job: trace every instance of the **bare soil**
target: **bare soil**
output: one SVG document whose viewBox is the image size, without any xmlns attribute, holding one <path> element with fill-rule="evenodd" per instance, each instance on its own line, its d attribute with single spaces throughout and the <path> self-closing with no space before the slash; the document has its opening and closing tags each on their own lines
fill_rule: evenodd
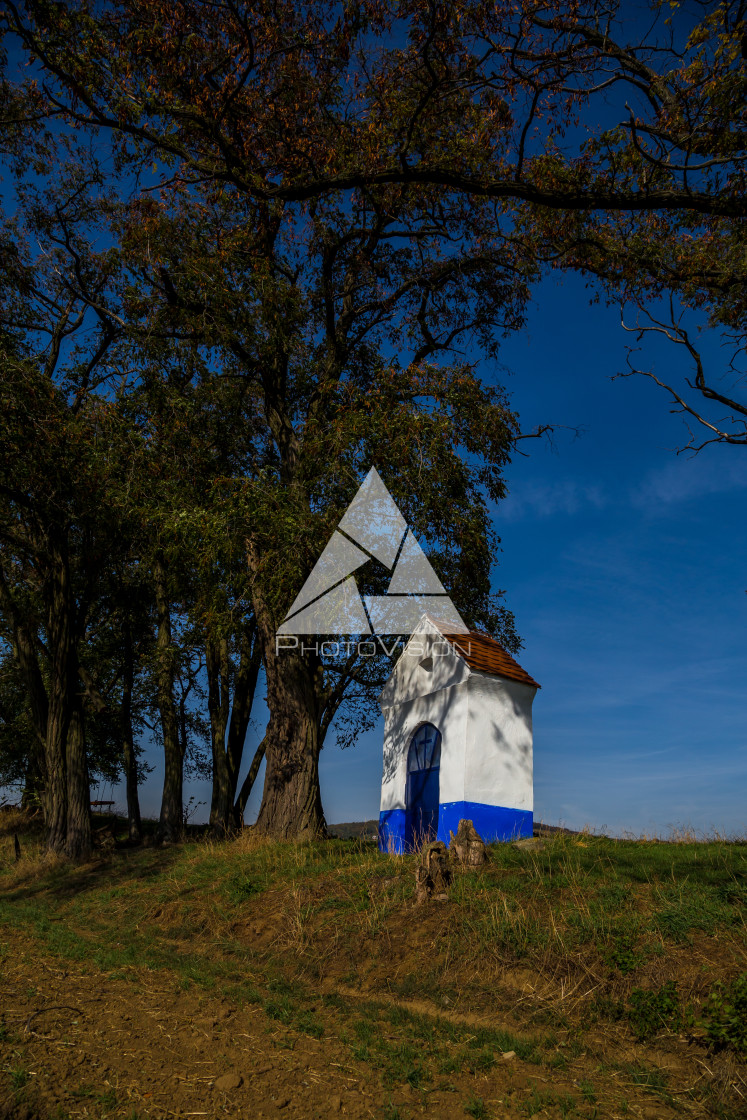
<svg viewBox="0 0 747 1120">
<path fill-rule="evenodd" d="M 112 852 L 82 869 L 5 863 L 0 889 L 0 1116 L 3 1120 L 142 1119 L 205 1117 L 349 1118 L 515 1120 L 532 1116 L 589 1120 L 747 1117 L 745 1063 L 737 1054 L 712 1052 L 697 1032 L 662 1030 L 644 1042 L 636 1041 L 627 1019 L 590 1013 L 599 992 L 623 1005 L 633 983 L 649 991 L 675 975 L 684 1000 L 701 1000 L 716 975 L 730 976 L 745 966 L 742 925 L 699 931 L 642 955 L 631 976 L 620 975 L 592 948 L 557 948 L 512 960 L 506 946 L 491 940 L 493 898 L 513 906 L 527 932 L 533 929 L 527 882 L 551 889 L 553 867 L 589 857 L 585 847 L 558 848 L 541 879 L 532 852 L 494 860 L 481 879 L 464 877 L 447 902 L 413 906 L 411 864 L 342 848 L 243 849 L 240 843 L 220 848 L 197 844 L 160 851 Z M 650 912 L 659 879 L 635 887 L 629 913 Z M 568 880 L 542 921 L 559 923 L 571 907 Z"/>
<path fill-rule="evenodd" d="M 132 972 L 122 979 L 81 965 L 64 965 L 39 958 L 21 935 L 7 942 L 10 951 L 3 977 L 3 1013 L 7 1034 L 1 1051 L 4 1088 L 0 1117 L 16 1120 L 56 1117 L 198 1117 L 294 1117 L 324 1120 L 331 1116 L 370 1117 L 426 1115 L 446 1120 L 469 1115 L 464 1108 L 477 1098 L 484 1103 L 486 1116 L 500 1118 L 530 1113 L 521 1107 L 551 1089 L 553 1098 L 577 1095 L 579 1084 L 587 1079 L 600 1088 L 597 1057 L 585 1050 L 564 1071 L 540 1069 L 519 1059 L 500 1056 L 491 1069 L 482 1073 L 456 1072 L 424 1089 L 405 1085 L 386 1088 L 379 1071 L 354 1057 L 339 1039 L 334 1009 L 324 1012 L 330 1030 L 317 1039 L 274 1021 L 261 1009 L 178 989 L 170 972 Z M 608 1087 L 625 1093 L 628 1104 L 624 1115 L 664 1120 L 681 1112 L 617 1075 Z M 395 1000 L 397 1006 L 475 1026 L 495 1026 L 495 1016 L 448 1013 L 425 1001 Z M 611 1100 L 609 1106 L 582 1108 L 576 1115 L 613 1117 L 621 1114 Z M 344 985 L 329 984 L 348 999 L 360 995 Z M 12 1070 L 28 1076 L 24 1084 L 14 1088 Z M 537 1114 L 553 1115 L 558 1108 L 550 1107 Z"/>
</svg>

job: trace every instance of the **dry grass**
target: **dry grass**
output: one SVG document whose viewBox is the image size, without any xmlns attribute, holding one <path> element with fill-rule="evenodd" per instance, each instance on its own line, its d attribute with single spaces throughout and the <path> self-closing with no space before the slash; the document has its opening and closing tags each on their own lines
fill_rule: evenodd
<svg viewBox="0 0 747 1120">
<path fill-rule="evenodd" d="M 165 849 L 123 850 L 79 868 L 35 857 L 0 867 L 1 913 L 9 927 L 21 928 L 48 954 L 89 960 L 106 970 L 167 968 L 188 984 L 263 1004 L 295 1029 L 316 1030 L 310 1009 L 338 992 L 348 1001 L 373 1000 L 382 1009 L 394 1002 L 427 1020 L 389 1029 L 394 1040 L 459 1025 L 515 1032 L 514 1042 L 553 1070 L 575 1069 L 578 1082 L 603 1065 L 609 1085 L 620 1084 L 636 1099 L 661 1083 L 656 1100 L 677 1099 L 685 1112 L 726 1116 L 738 1105 L 745 1072 L 738 1052 L 709 1050 L 707 1026 L 697 1025 L 716 982 L 730 983 L 747 965 L 747 845 L 677 834 L 668 839 L 614 841 L 591 833 L 554 834 L 537 847 L 495 846 L 484 869 L 458 873 L 447 903 L 413 907 L 415 856 L 388 857 L 366 842 L 274 843 L 247 830 L 227 844 L 206 840 Z M 338 1009 L 323 1027 L 346 1039 L 365 1060 L 394 1069 L 397 1062 L 376 1033 L 367 1036 L 357 1011 Z M 430 1063 L 449 1065 L 446 1041 Z M 542 1105 L 547 1115 L 563 1114 L 558 1102 Z M 663 1070 L 658 1081 L 643 1068 Z M 527 1042 L 526 1031 L 541 1033 Z"/>
<path fill-rule="evenodd" d="M 8 837 L 12 838 L 16 834 L 23 834 L 26 840 L 40 836 L 42 831 L 42 822 L 41 815 L 37 812 L 32 812 L 13 806 L 4 806 L 0 811 L 0 839 Z"/>
</svg>

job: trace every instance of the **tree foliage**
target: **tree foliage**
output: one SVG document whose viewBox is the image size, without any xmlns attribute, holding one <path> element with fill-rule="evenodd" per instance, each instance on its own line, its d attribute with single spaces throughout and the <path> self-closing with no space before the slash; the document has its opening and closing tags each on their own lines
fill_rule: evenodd
<svg viewBox="0 0 747 1120">
<path fill-rule="evenodd" d="M 480 378 L 472 356 L 478 352 L 495 368 L 503 336 L 520 328 L 532 283 L 551 268 L 575 269 L 599 282 L 607 297 L 650 309 L 652 300 L 671 300 L 670 333 L 696 363 L 693 392 L 732 416 L 716 424 L 670 385 L 677 402 L 720 441 L 743 443 L 744 407 L 738 393 L 713 388 L 679 315 L 694 310 L 733 335 L 738 356 L 744 348 L 745 20 L 742 4 L 728 0 L 689 14 L 652 0 L 646 20 L 619 4 L 408 0 L 395 6 L 378 1 L 117 0 L 113 3 L 6 3 L 2 22 L 10 46 L 2 92 L 5 161 L 18 183 L 19 212 L 3 229 L 5 354 L 10 438 L 2 490 L 7 632 L 37 703 L 35 728 L 49 763 L 84 700 L 93 726 L 92 687 L 79 691 L 90 618 L 134 652 L 122 677 L 139 684 L 156 718 L 167 765 L 160 828 L 172 838 L 182 823 L 182 782 L 190 727 L 209 741 L 213 778 L 212 825 L 222 832 L 243 808 L 248 787 L 237 789 L 243 746 L 261 659 L 271 719 L 250 771 L 268 757 L 260 829 L 282 835 L 314 835 L 324 827 L 317 758 L 337 713 L 347 713 L 341 740 L 368 723 L 380 667 L 312 652 L 278 658 L 274 632 L 368 467 L 376 465 L 466 619 L 517 648 L 512 618 L 490 587 L 497 541 L 490 519 L 520 427 L 494 374 Z M 55 687 L 44 679 L 43 657 L 53 662 L 49 602 L 67 602 Z M 147 600 L 136 625 L 114 592 L 135 582 Z M 120 727 L 133 728 L 132 688 L 119 691 Z M 45 692 L 58 698 L 59 719 L 42 718 Z M 384 575 L 364 573 L 374 591 Z"/>
</svg>

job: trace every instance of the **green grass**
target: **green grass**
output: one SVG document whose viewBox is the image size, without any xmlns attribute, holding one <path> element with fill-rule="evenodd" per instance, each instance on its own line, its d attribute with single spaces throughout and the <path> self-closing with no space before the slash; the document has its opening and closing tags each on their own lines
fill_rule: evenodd
<svg viewBox="0 0 747 1120">
<path fill-rule="evenodd" d="M 258 1001 L 262 1003 L 266 1014 L 272 1019 L 299 1032 L 320 1039 L 324 1033 L 324 1026 L 313 1010 L 305 1006 L 310 997 L 296 984 L 291 984 L 283 980 L 270 981 L 268 986 L 273 995 L 262 1002 L 261 996 Z"/>
<path fill-rule="evenodd" d="M 578 1102 L 572 1095 L 564 1093 L 557 1093 L 551 1090 L 539 1089 L 533 1085 L 530 1097 L 519 1105 L 519 1111 L 525 1115 L 532 1116 L 546 1113 L 548 1109 L 557 1109 L 562 1117 L 571 1116 L 576 1112 Z"/>
<path fill-rule="evenodd" d="M 711 935 L 728 929 L 745 942 L 744 899 L 747 880 L 747 846 L 722 843 L 645 844 L 588 838 L 579 843 L 560 837 L 541 850 L 524 850 L 502 845 L 493 847 L 491 862 L 481 874 L 460 879 L 452 895 L 462 910 L 462 931 L 500 961 L 536 961 L 549 954 L 596 951 L 606 969 L 614 975 L 634 975 L 651 957 L 662 954 L 662 940 L 686 944 L 697 931 Z"/>
<path fill-rule="evenodd" d="M 676 1031 L 680 1029 L 683 1019 L 682 1011 L 675 981 L 668 981 L 656 989 L 633 988 L 629 998 L 628 1018 L 637 1041 L 645 1041 L 660 1031 L 666 1029 Z"/>
<path fill-rule="evenodd" d="M 732 1049 L 738 1053 L 747 1055 L 747 973 L 742 973 L 728 983 L 717 982 L 713 987 L 702 1009 L 701 1024 L 704 1028 L 709 1043 L 716 1049 Z"/>
<path fill-rule="evenodd" d="M 610 929 L 610 936 L 608 946 L 603 955 L 603 959 L 610 969 L 626 976 L 635 971 L 646 960 L 646 953 L 640 945 L 640 922 L 632 921 L 623 926 L 619 922 L 615 927 Z"/>
<path fill-rule="evenodd" d="M 593 1085 L 590 1081 L 586 1080 L 579 1081 L 579 1090 L 585 1102 L 593 1104 L 597 1099 L 597 1095 Z"/>
<path fill-rule="evenodd" d="M 71 1090 L 71 1095 L 75 1098 L 83 1100 L 90 1100 L 104 1108 L 114 1108 L 117 1104 L 116 1091 L 112 1088 L 102 1091 L 93 1087 L 83 1085 L 75 1089 Z"/>
<path fill-rule="evenodd" d="M 380 855 L 372 844 L 331 841 L 315 845 L 271 845 L 230 853 L 209 844 L 128 852 L 92 869 L 58 865 L 8 890 L 1 918 L 10 924 L 34 931 L 52 953 L 74 960 L 90 958 L 103 969 L 174 964 L 168 941 L 198 939 L 203 931 L 206 898 L 227 922 L 239 918 L 269 891 L 327 880 L 329 888 L 297 908 L 298 937 L 316 921 L 334 921 L 336 913 L 354 915 L 364 932 L 374 932 L 409 899 L 412 884 L 407 862 Z M 589 838 L 582 847 L 564 837 L 539 850 L 521 850 L 508 845 L 493 846 L 485 871 L 456 879 L 451 896 L 456 919 L 447 950 L 465 938 L 499 963 L 538 961 L 549 955 L 591 951 L 611 974 L 634 977 L 665 940 L 685 944 L 694 932 L 730 931 L 744 942 L 744 901 L 747 879 L 747 849 L 740 844 L 640 844 Z M 194 981 L 198 973 L 207 984 L 220 980 L 220 970 L 187 954 L 177 965 Z M 424 974 L 419 968 L 399 978 L 399 993 L 404 997 L 423 994 Z M 175 908 L 165 929 L 159 929 L 158 906 Z M 156 912 L 151 923 L 141 923 L 144 897 Z M 443 986 L 438 963 L 430 976 L 431 987 Z M 370 886 L 387 873 L 381 890 Z M 118 916 L 113 938 L 111 915 Z"/>
<path fill-rule="evenodd" d="M 747 845 L 642 843 L 559 836 L 541 850 L 495 845 L 484 869 L 455 877 L 447 909 L 412 910 L 414 857 L 392 859 L 369 843 L 267 844 L 250 847 L 194 843 L 168 848 L 121 851 L 88 866 L 0 867 L 0 923 L 37 941 L 44 953 L 130 979 L 141 969 L 167 970 L 182 989 L 192 988 L 263 1008 L 277 1045 L 296 1035 L 343 1040 L 351 1056 L 378 1071 L 384 1085 L 429 1090 L 443 1077 L 494 1076 L 503 1052 L 513 1050 L 521 1061 L 566 1075 L 585 1049 L 585 1029 L 595 1021 L 634 1044 L 677 1032 L 684 1022 L 699 1022 L 707 1045 L 746 1054 L 747 980 L 732 979 L 746 956 Z M 571 988 L 591 972 L 596 979 L 584 1004 L 527 1001 L 520 1011 L 525 1030 L 510 1030 L 511 1006 L 497 1009 L 506 1026 L 471 1027 L 439 1013 L 445 1009 L 478 1009 L 489 1025 L 499 977 L 518 965 L 549 984 L 559 977 Z M 678 965 L 695 937 L 714 937 L 719 967 L 705 974 L 694 1003 L 685 1007 L 676 987 Z M 576 1095 L 536 1092 L 520 1106 L 526 1115 L 589 1113 L 602 1088 L 580 1078 Z M 630 1083 L 646 1092 L 666 1093 L 660 1072 L 638 1064 L 626 1069 Z M 320 981 L 329 970 L 351 993 L 323 990 Z M 416 1013 L 393 999 L 430 1001 L 431 1013 Z M 396 968 L 386 965 L 390 938 L 400 939 Z M 359 995 L 363 970 L 369 977 L 366 999 Z M 481 1108 L 484 1097 L 474 1095 L 464 1107 Z M 412 932 L 420 921 L 427 930 L 421 942 Z"/>
<path fill-rule="evenodd" d="M 23 1089 L 30 1081 L 30 1076 L 29 1071 L 22 1067 L 17 1067 L 10 1070 L 10 1076 L 12 1089 L 17 1092 Z"/>
<path fill-rule="evenodd" d="M 374 1066 L 382 1071 L 385 1085 L 408 1084 L 415 1089 L 421 1087 L 433 1077 L 423 1064 L 423 1056 L 421 1050 L 405 1032 L 400 1033 L 396 1039 L 382 1034 L 380 1021 L 367 1014 L 364 1018 L 355 1018 L 352 1023 L 353 1035 L 348 1039 L 352 1055 L 358 1060 Z"/>
<path fill-rule="evenodd" d="M 472 1097 L 464 1107 L 464 1112 L 474 1120 L 488 1120 L 489 1116 L 489 1112 L 487 1106 L 482 1098 L 476 1097 Z"/>
<path fill-rule="evenodd" d="M 622 1067 L 628 1074 L 633 1085 L 641 1086 L 658 1095 L 668 1098 L 667 1088 L 668 1082 L 668 1075 L 662 1070 L 641 1064 Z"/>
</svg>

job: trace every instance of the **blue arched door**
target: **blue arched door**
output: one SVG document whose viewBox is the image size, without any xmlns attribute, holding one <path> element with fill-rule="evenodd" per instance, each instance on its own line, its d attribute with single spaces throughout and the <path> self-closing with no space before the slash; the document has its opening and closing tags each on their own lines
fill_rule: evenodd
<svg viewBox="0 0 747 1120">
<path fill-rule="evenodd" d="M 441 735 L 437 728 L 431 724 L 423 724 L 413 735 L 408 749 L 407 808 L 405 845 L 408 850 L 436 838 L 438 826 Z"/>
</svg>

